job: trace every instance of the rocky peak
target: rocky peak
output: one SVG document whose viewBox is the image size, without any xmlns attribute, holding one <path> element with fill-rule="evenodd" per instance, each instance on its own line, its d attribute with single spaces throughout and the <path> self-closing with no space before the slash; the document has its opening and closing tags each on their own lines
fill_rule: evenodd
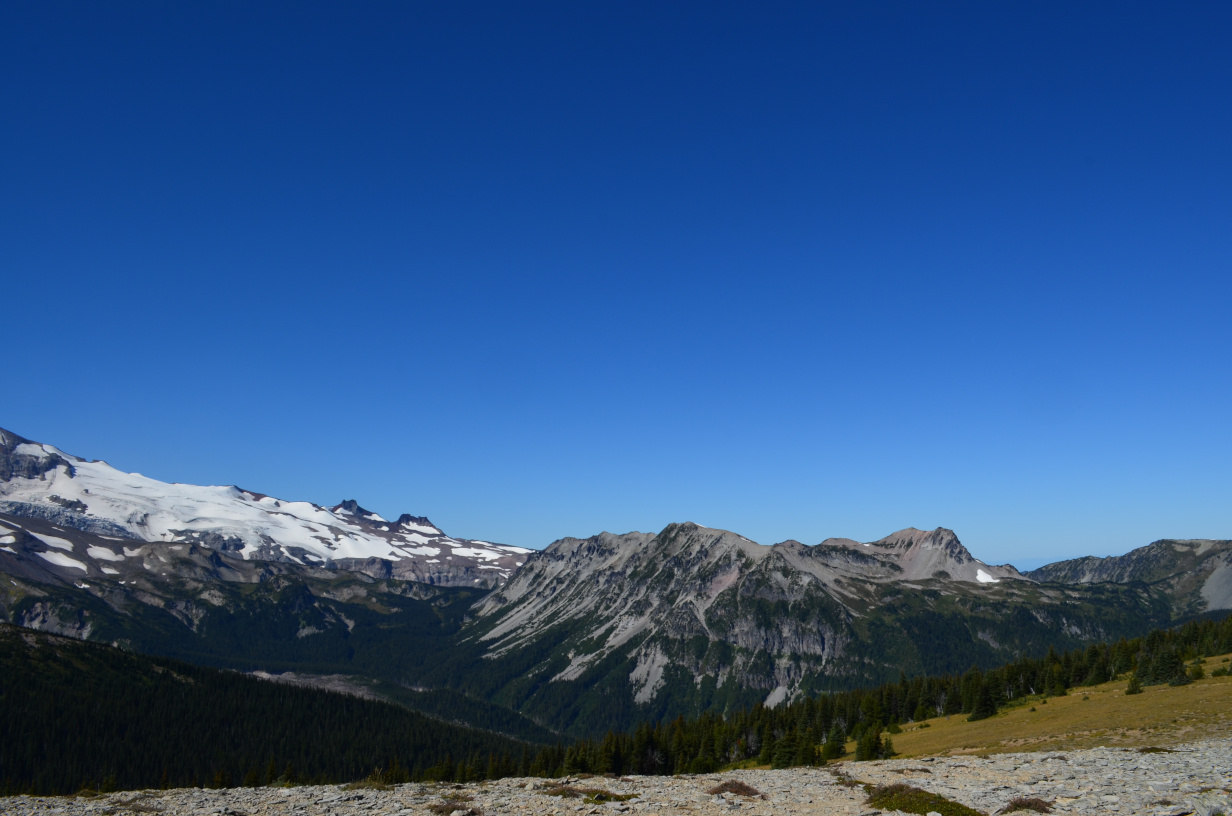
<svg viewBox="0 0 1232 816">
<path fill-rule="evenodd" d="M 348 499 L 329 509 L 336 515 L 341 515 L 352 516 L 357 522 L 376 523 L 386 524 L 386 520 L 377 514 L 360 506 L 356 500 L 352 499 Z"/>
<path fill-rule="evenodd" d="M 74 465 L 57 449 L 34 442 L 4 429 L 0 429 L 0 482 L 8 482 L 15 478 L 37 479 L 63 465 L 71 477 Z"/>
<path fill-rule="evenodd" d="M 399 516 L 396 523 L 400 526 L 415 529 L 428 529 L 440 532 L 440 528 L 433 524 L 427 517 L 421 516 L 414 516 L 408 513 L 404 513 Z"/>
<path fill-rule="evenodd" d="M 902 570 L 901 579 L 918 580 L 933 578 L 948 579 L 982 583 L 993 583 L 1006 578 L 1023 578 L 1015 568 L 1008 566 L 990 566 L 975 558 L 960 541 L 952 530 L 940 527 L 930 531 L 907 528 L 867 545 L 881 557 L 887 557 Z"/>
</svg>

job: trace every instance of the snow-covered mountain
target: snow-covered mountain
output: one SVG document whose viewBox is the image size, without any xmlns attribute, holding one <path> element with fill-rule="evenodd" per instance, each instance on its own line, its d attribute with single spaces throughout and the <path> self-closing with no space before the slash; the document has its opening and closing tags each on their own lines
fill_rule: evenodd
<svg viewBox="0 0 1232 816">
<path fill-rule="evenodd" d="M 233 486 L 205 486 L 163 482 L 134 473 L 125 473 L 101 461 L 91 461 L 0 429 L 0 513 L 49 521 L 87 532 L 148 542 L 192 543 L 250 560 L 280 561 L 361 571 L 376 577 L 395 577 L 440 585 L 487 587 L 500 585 L 525 559 L 530 550 L 482 541 L 459 539 L 448 536 L 426 518 L 405 514 L 391 522 L 349 500 L 329 508 L 302 501 L 286 501 Z"/>
</svg>

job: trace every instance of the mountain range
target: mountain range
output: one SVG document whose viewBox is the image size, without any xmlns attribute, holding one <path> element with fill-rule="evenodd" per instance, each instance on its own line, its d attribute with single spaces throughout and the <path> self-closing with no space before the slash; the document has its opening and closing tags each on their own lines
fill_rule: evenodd
<svg viewBox="0 0 1232 816">
<path fill-rule="evenodd" d="M 683 522 L 659 531 L 560 539 L 539 551 L 449 537 L 422 515 L 386 520 L 349 500 L 330 507 L 278 499 L 253 490 L 163 483 L 0 430 L 0 613 L 0 618 L 19 625 L 210 665 L 341 684 L 441 716 L 492 724 L 505 733 L 588 735 L 642 721 L 782 700 L 920 673 L 957 672 L 1055 648 L 1073 648 L 1232 608 L 1232 541 L 1159 541 L 1117 558 L 1075 558 L 1026 573 L 977 560 L 950 530 L 903 530 L 871 543 L 832 538 L 812 546 L 791 540 L 766 547 L 734 533 Z"/>
</svg>

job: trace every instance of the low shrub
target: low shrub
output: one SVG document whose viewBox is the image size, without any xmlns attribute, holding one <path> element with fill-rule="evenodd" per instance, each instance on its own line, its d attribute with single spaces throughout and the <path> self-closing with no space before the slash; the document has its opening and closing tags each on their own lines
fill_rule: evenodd
<svg viewBox="0 0 1232 816">
<path fill-rule="evenodd" d="M 1006 814 L 1019 811 L 1032 811 L 1045 814 L 1053 812 L 1051 803 L 1036 797 L 1016 797 L 1009 802 L 999 813 Z"/>
<path fill-rule="evenodd" d="M 546 795 L 568 798 L 582 798 L 586 802 L 592 804 L 619 801 L 626 801 L 636 797 L 636 794 L 619 794 L 597 788 L 581 788 L 565 785 L 560 785 L 545 791 Z"/>
<path fill-rule="evenodd" d="M 895 810 L 925 816 L 932 811 L 945 816 L 985 816 L 981 812 L 950 799 L 904 783 L 895 783 L 888 785 L 870 786 L 865 788 L 868 795 L 867 803 L 873 807 L 884 810 Z"/>
<path fill-rule="evenodd" d="M 756 797 L 761 796 L 761 792 L 752 786 L 739 780 L 727 780 L 711 788 L 707 792 L 708 794 L 717 795 L 724 793 L 729 793 L 741 796 L 750 797 Z"/>
</svg>

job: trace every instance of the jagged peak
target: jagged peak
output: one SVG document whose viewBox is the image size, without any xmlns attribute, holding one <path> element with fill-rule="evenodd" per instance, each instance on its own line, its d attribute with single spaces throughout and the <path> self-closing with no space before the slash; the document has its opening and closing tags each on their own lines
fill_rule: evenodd
<svg viewBox="0 0 1232 816">
<path fill-rule="evenodd" d="M 426 516 L 414 516 L 408 513 L 404 513 L 399 516 L 396 523 L 401 526 L 419 528 L 430 528 L 438 531 L 441 529 L 435 525 Z"/>
<path fill-rule="evenodd" d="M 360 506 L 356 500 L 352 499 L 347 499 L 329 510 L 336 515 L 341 515 L 352 516 L 361 521 L 365 521 L 377 523 L 388 523 L 383 517 Z"/>
</svg>

